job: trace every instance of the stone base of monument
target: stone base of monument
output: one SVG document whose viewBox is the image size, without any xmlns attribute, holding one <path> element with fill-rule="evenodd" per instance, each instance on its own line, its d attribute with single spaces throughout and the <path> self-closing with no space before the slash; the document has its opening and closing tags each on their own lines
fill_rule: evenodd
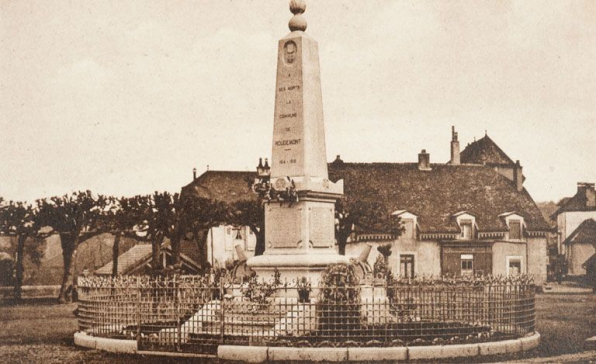
<svg viewBox="0 0 596 364">
<path fill-rule="evenodd" d="M 281 275 L 282 281 L 294 282 L 304 277 L 311 282 L 313 286 L 318 286 L 321 274 L 329 265 L 341 263 L 350 264 L 350 257 L 339 255 L 335 253 L 327 253 L 329 254 L 275 255 L 264 255 L 250 258 L 246 264 L 258 275 L 259 279 L 272 280 L 276 269 Z"/>
</svg>

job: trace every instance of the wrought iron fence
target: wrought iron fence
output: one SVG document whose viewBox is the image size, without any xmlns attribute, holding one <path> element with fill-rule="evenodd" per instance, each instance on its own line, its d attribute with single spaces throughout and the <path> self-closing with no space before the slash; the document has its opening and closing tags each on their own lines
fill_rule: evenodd
<svg viewBox="0 0 596 364">
<path fill-rule="evenodd" d="M 499 340 L 522 336 L 534 332 L 535 289 L 531 282 L 513 280 L 477 282 L 473 284 L 450 283 L 444 280 L 405 284 L 401 281 L 379 282 L 354 286 L 313 286 L 292 282 L 262 283 L 250 282 L 242 284 L 216 280 L 211 277 L 176 276 L 169 278 L 127 277 L 110 278 L 92 277 L 78 279 L 79 299 L 78 316 L 80 330 L 96 336 L 136 340 L 140 350 L 177 351 L 215 354 L 218 345 L 311 346 L 315 347 L 433 345 Z"/>
</svg>

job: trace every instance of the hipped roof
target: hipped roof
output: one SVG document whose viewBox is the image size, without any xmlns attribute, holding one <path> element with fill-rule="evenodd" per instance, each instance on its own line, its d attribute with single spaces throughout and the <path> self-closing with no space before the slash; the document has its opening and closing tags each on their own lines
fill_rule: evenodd
<svg viewBox="0 0 596 364">
<path fill-rule="evenodd" d="M 459 233 L 459 228 L 453 215 L 461 211 L 466 211 L 476 217 L 476 223 L 480 231 L 506 231 L 507 227 L 504 219 L 498 215 L 508 212 L 514 212 L 523 216 L 528 231 L 549 231 L 550 228 L 527 190 L 517 191 L 513 182 L 489 167 L 478 165 L 459 165 L 431 164 L 431 171 L 420 171 L 416 163 L 346 163 L 339 161 L 329 164 L 329 176 L 332 181 L 344 179 L 346 196 L 350 199 L 375 202 L 384 204 L 388 214 L 398 210 L 405 210 L 416 215 L 421 233 Z M 246 179 L 254 179 L 256 172 L 208 171 L 182 189 L 201 192 L 203 196 L 229 202 L 244 199 L 255 199 L 254 195 L 249 189 Z"/>
<path fill-rule="evenodd" d="M 589 206 L 587 198 L 585 191 L 578 191 L 574 196 L 570 198 L 566 198 L 562 199 L 559 203 L 560 206 L 557 210 L 550 218 L 556 218 L 560 214 L 564 212 L 583 211 L 596 211 L 596 206 Z"/>
<path fill-rule="evenodd" d="M 344 179 L 345 193 L 349 198 L 366 199 L 384 204 L 389 212 L 405 210 L 418 216 L 417 220 L 421 233 L 459 233 L 460 229 L 453 214 L 463 211 L 475 216 L 479 231 L 507 231 L 505 219 L 498 215 L 508 212 L 514 212 L 522 216 L 529 231 L 548 231 L 549 227 L 527 190 L 517 191 L 512 181 L 496 172 L 491 168 L 478 165 L 458 165 L 432 164 L 430 171 L 419 170 L 417 163 L 396 164 L 392 163 L 374 163 L 368 164 L 344 163 L 336 166 L 330 165 L 330 176 L 332 180 Z"/>
<path fill-rule="evenodd" d="M 596 244 L 596 220 L 592 219 L 587 219 L 580 224 L 577 229 L 572 232 L 564 242 L 564 244 L 584 243 L 587 244 Z"/>
<path fill-rule="evenodd" d="M 475 164 L 498 165 L 508 165 L 513 166 L 515 164 L 511 158 L 487 135 L 486 136 L 470 144 L 461 152 L 460 157 L 461 163 L 466 164 Z"/>
</svg>

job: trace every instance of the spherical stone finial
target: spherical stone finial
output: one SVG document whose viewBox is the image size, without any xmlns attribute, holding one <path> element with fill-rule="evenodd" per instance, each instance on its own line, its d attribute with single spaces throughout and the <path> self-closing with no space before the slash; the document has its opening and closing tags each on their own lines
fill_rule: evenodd
<svg viewBox="0 0 596 364">
<path fill-rule="evenodd" d="M 305 17 L 301 14 L 296 14 L 290 19 L 289 24 L 289 28 L 292 32 L 295 31 L 305 31 L 307 27 L 307 23 Z"/>
<path fill-rule="evenodd" d="M 306 5 L 304 1 L 305 0 L 290 0 L 290 2 L 289 7 L 291 12 L 296 15 L 296 14 L 300 14 L 304 13 L 306 9 Z"/>
<path fill-rule="evenodd" d="M 304 0 L 290 0 L 289 6 L 290 10 L 294 15 L 289 22 L 289 27 L 291 31 L 305 31 L 307 27 L 306 19 L 302 15 L 306 9 L 306 5 Z"/>
</svg>

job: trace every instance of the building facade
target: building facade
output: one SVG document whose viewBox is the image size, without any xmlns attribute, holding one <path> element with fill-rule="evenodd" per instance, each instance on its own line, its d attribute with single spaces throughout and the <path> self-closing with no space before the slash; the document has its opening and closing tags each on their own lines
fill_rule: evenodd
<svg viewBox="0 0 596 364">
<path fill-rule="evenodd" d="M 487 136 L 469 145 L 460 155 L 457 135 L 454 130 L 451 145 L 452 159 L 446 164 L 430 164 L 430 154 L 423 151 L 418 155 L 418 163 L 345 163 L 339 157 L 329 165 L 329 179 L 333 181 L 343 180 L 346 199 L 381 204 L 386 211 L 401 221 L 403 232 L 400 236 L 366 231 L 356 227 L 346 247 L 346 255 L 358 256 L 368 243 L 376 247 L 390 244 L 392 253 L 389 257 L 389 264 L 393 273 L 405 276 L 422 275 L 472 275 L 483 274 L 504 275 L 525 273 L 533 275 L 537 284 L 545 283 L 547 274 L 547 235 L 551 229 L 533 200 L 523 185 L 524 178 L 520 162 L 515 163 Z M 255 198 L 246 183 L 255 173 L 207 171 L 183 189 L 201 191 L 201 196 L 229 201 Z M 227 236 L 235 234 L 228 227 L 220 227 L 211 232 L 214 258 L 220 262 L 233 256 L 235 243 Z M 367 260 L 373 265 L 379 253 L 373 248 Z M 469 155 L 483 156 L 480 164 Z M 251 255 L 251 246 L 249 242 L 245 250 Z M 467 152 L 468 148 L 473 148 L 475 153 Z"/>
<path fill-rule="evenodd" d="M 557 228 L 559 239 L 559 252 L 565 256 L 568 268 L 568 274 L 574 276 L 586 274 L 586 270 L 583 265 L 590 257 L 596 253 L 596 192 L 594 183 L 579 182 L 577 186 L 577 193 L 572 197 L 563 199 L 559 204 L 558 210 L 553 214 L 552 218 L 557 220 Z"/>
</svg>

